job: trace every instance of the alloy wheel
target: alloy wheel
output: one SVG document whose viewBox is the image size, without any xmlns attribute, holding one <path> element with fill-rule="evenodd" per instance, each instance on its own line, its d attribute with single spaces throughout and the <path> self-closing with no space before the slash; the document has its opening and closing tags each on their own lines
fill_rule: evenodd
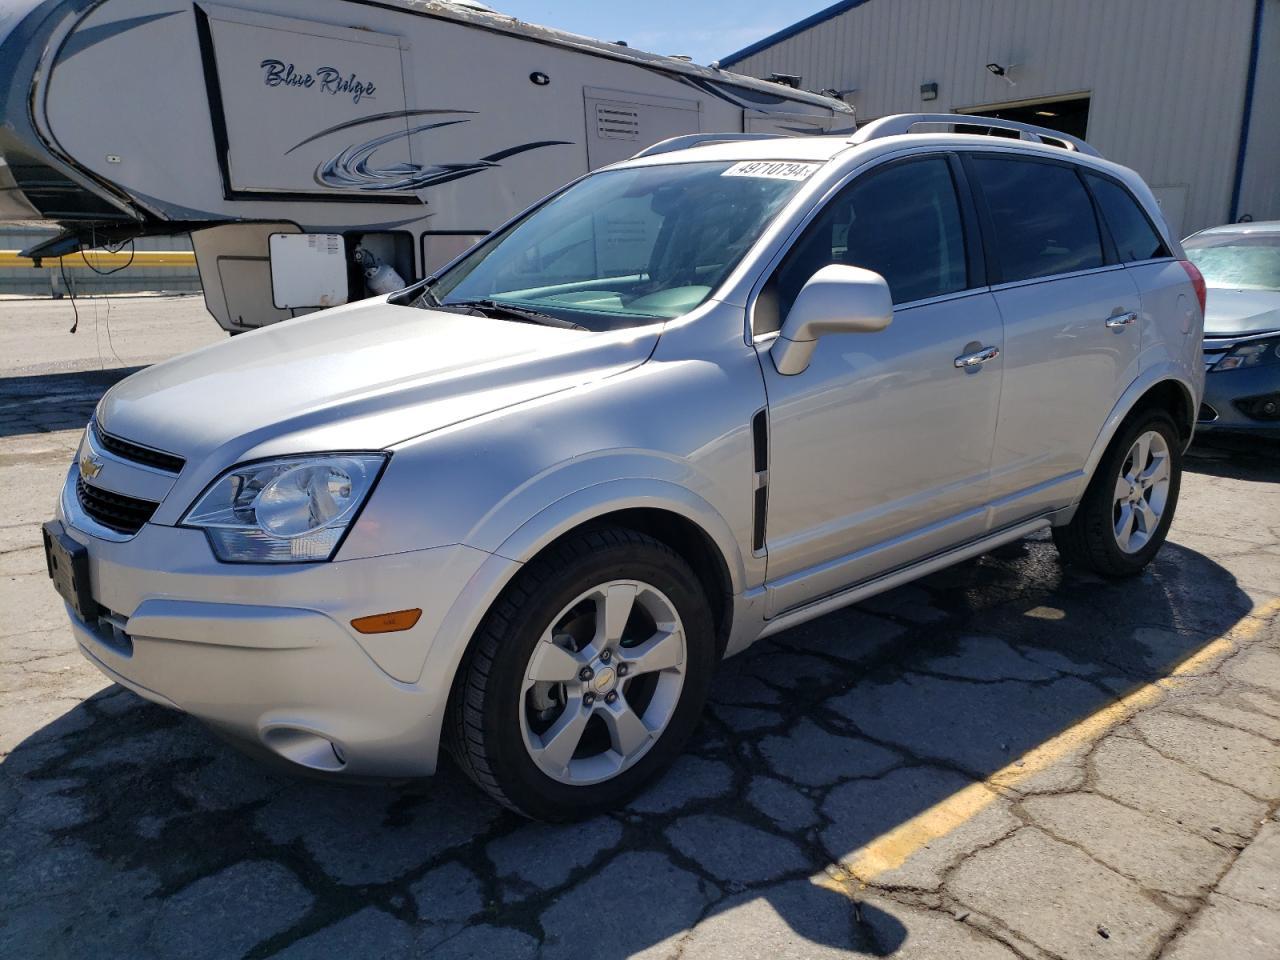
<svg viewBox="0 0 1280 960">
<path fill-rule="evenodd" d="M 1138 436 L 1125 457 L 1115 484 L 1113 499 L 1113 528 L 1117 544 L 1124 553 L 1136 553 L 1142 550 L 1155 535 L 1167 505 L 1171 475 L 1169 446 L 1164 436 L 1156 430 L 1148 430 Z"/>
<path fill-rule="evenodd" d="M 657 741 L 675 713 L 685 679 L 686 635 L 679 615 L 669 598 L 653 586 L 636 580 L 613 580 L 586 591 L 562 610 L 539 639 L 526 667 L 519 707 L 521 732 L 528 755 L 544 774 L 562 783 L 582 787 L 611 779 L 636 763 Z"/>
</svg>

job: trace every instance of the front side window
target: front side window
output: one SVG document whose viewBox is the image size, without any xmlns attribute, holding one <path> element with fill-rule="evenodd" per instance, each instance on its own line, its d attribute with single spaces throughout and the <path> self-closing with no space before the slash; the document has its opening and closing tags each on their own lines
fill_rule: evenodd
<svg viewBox="0 0 1280 960">
<path fill-rule="evenodd" d="M 1243 289 L 1280 291 L 1280 234 L 1248 234 L 1241 233 L 1202 234 L 1188 239 L 1182 243 L 1187 256 L 1202 273 L 1208 287 L 1223 289 Z"/>
<path fill-rule="evenodd" d="M 972 167 L 990 214 L 1002 283 L 1032 279 L 1100 267 L 1105 262 L 1098 227 L 1091 199 L 1072 166 L 1011 158 L 974 157 Z"/>
<path fill-rule="evenodd" d="M 777 270 L 756 307 L 755 334 L 776 331 L 804 284 L 822 267 L 832 264 L 849 264 L 877 272 L 886 278 L 895 303 L 905 303 L 960 291 L 967 287 L 967 265 L 962 221 L 948 161 L 943 157 L 932 157 L 895 164 L 859 177 L 832 199 L 806 229 Z"/>
<path fill-rule="evenodd" d="M 1087 173 L 1086 177 L 1115 244 L 1119 260 L 1125 263 L 1147 260 L 1170 255 L 1164 242 L 1131 194 L 1123 187 L 1114 181 Z"/>
<path fill-rule="evenodd" d="M 541 316 L 596 331 L 626 328 L 680 316 L 702 303 L 725 278 L 791 196 L 821 164 L 781 161 L 702 162 L 619 169 L 589 176 L 477 248 L 444 275 L 418 300 L 418 306 L 485 310 L 534 318 Z"/>
</svg>

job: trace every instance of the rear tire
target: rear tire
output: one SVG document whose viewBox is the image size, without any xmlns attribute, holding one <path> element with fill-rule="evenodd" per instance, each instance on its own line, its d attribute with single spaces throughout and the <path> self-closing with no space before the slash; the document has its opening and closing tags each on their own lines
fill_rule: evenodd
<svg viewBox="0 0 1280 960">
<path fill-rule="evenodd" d="M 1053 528 L 1053 537 L 1064 562 L 1113 578 L 1131 577 L 1141 572 L 1155 556 L 1165 540 L 1176 509 L 1182 470 L 1182 441 L 1173 419 L 1163 410 L 1150 408 L 1136 412 L 1118 431 L 1098 465 L 1070 524 Z"/>
<path fill-rule="evenodd" d="M 619 807 L 666 768 L 679 754 L 700 718 L 715 662 L 714 621 L 696 575 L 682 557 L 657 540 L 626 528 L 600 527 L 572 535 L 526 566 L 489 611 L 459 672 L 451 698 L 446 745 L 465 773 L 496 801 L 530 818 L 551 821 L 575 820 Z"/>
</svg>

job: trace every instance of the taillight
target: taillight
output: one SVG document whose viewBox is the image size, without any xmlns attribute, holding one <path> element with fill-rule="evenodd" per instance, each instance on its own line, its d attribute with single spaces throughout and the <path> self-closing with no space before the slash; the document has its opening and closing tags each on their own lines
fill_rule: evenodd
<svg viewBox="0 0 1280 960">
<path fill-rule="evenodd" d="M 1203 315 L 1205 310 L 1207 293 L 1206 288 L 1206 283 L 1202 274 L 1194 264 L 1187 260 L 1181 260 L 1180 263 L 1190 278 Z"/>
</svg>

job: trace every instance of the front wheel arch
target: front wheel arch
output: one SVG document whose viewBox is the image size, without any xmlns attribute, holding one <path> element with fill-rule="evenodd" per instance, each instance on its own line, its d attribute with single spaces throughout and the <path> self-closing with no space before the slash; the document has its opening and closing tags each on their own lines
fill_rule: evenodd
<svg viewBox="0 0 1280 960">
<path fill-rule="evenodd" d="M 572 819 L 610 809 L 626 799 L 673 761 L 698 721 L 715 664 L 714 629 L 708 604 L 690 568 L 674 550 L 651 537 L 623 527 L 598 524 L 577 529 L 525 565 L 486 614 L 454 678 L 447 708 L 448 726 L 445 743 L 465 773 L 496 800 L 524 815 L 546 820 Z M 637 569 L 641 583 L 658 584 L 656 589 L 676 601 L 687 638 L 683 690 L 658 738 L 628 766 L 594 785 L 576 786 L 553 782 L 530 755 L 527 731 L 520 727 L 523 745 L 517 743 L 507 696 L 524 675 L 523 660 L 556 616 L 547 617 L 585 586 Z M 560 697 L 564 710 L 599 710 L 583 692 L 578 700 Z M 610 658 L 590 652 L 597 675 L 578 676 L 586 684 L 603 677 Z M 631 694 L 622 691 L 619 703 L 624 707 Z M 605 704 L 617 695 L 610 686 Z M 670 664 L 652 669 L 669 670 Z"/>
</svg>

